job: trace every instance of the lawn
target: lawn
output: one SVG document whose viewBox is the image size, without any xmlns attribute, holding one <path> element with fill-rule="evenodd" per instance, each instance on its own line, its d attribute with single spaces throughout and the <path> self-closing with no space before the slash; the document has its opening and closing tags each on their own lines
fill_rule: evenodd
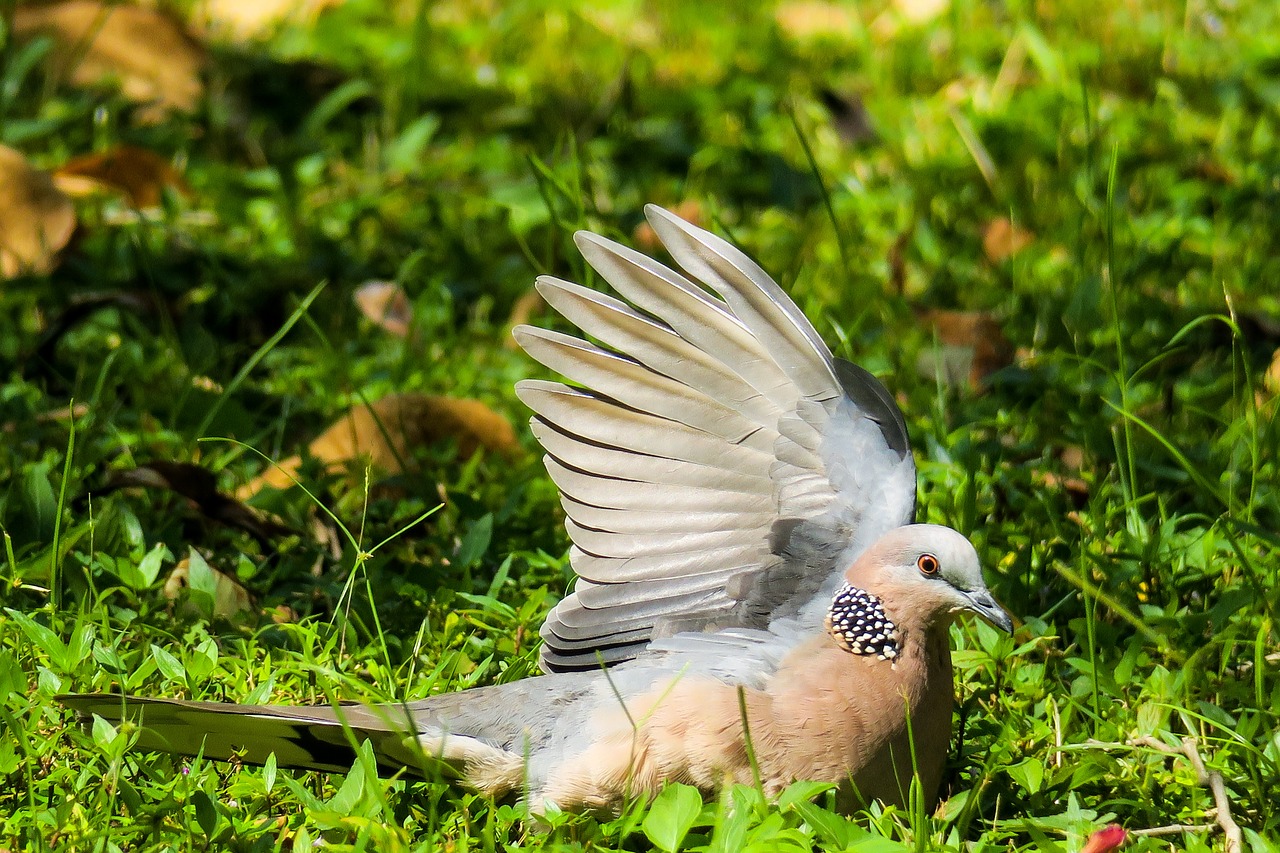
<svg viewBox="0 0 1280 853">
<path fill-rule="evenodd" d="M 0 4 L 0 216 L 0 573 L 0 849 L 469 850 L 1080 850 L 1089 834 L 1114 822 L 1132 833 L 1125 850 L 1280 850 L 1280 228 L 1280 4 L 1251 0 L 785 2 L 709 4 L 591 0 L 303 3 L 288 22 L 232 21 L 235 3 L 188 3 L 120 29 L 94 3 Z M 298 772 L 131 752 L 131 726 L 80 728 L 53 696 L 98 691 L 244 702 L 395 701 L 524 677 L 537 671 L 537 627 L 571 582 L 562 510 L 511 386 L 518 378 L 550 376 L 511 344 L 510 325 L 523 320 L 568 330 L 531 291 L 538 273 L 603 287 L 572 245 L 583 227 L 662 256 L 641 215 L 647 201 L 667 206 L 738 243 L 789 291 L 834 351 L 880 376 L 904 409 L 919 470 L 921 519 L 957 527 L 978 546 L 993 593 L 1022 622 L 1012 638 L 968 619 L 954 627 L 958 717 L 940 808 L 835 814 L 830 791 L 801 783 L 771 803 L 749 786 L 706 798 L 679 786 L 613 816 L 554 815 L 535 830 L 515 803 L 493 802 L 437 782 Z M 271 479 L 269 461 L 297 456 L 293 479 Z"/>
</svg>

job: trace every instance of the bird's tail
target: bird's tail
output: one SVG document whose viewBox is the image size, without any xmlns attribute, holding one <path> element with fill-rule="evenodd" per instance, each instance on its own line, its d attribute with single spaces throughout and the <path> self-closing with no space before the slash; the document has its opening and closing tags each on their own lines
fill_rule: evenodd
<svg viewBox="0 0 1280 853">
<path fill-rule="evenodd" d="M 340 772 L 350 770 L 362 742 L 370 741 L 382 772 L 406 771 L 430 778 L 455 776 L 455 769 L 444 755 L 432 755 L 429 739 L 421 738 L 408 707 L 394 704 L 299 707 L 242 705 L 210 702 L 138 698 L 115 694 L 57 696 L 59 703 L 75 711 L 82 723 L 90 724 L 95 716 L 117 725 L 127 720 L 139 727 L 136 748 L 262 765 L 273 753 L 280 767 Z"/>
</svg>

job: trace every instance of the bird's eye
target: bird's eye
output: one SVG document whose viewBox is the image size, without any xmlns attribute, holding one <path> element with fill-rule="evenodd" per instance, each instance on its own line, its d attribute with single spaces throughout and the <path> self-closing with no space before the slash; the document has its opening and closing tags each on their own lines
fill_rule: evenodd
<svg viewBox="0 0 1280 853">
<path fill-rule="evenodd" d="M 934 555 L 925 553 L 918 557 L 917 565 L 922 574 L 929 576 L 936 575 L 939 569 L 939 561 Z"/>
</svg>

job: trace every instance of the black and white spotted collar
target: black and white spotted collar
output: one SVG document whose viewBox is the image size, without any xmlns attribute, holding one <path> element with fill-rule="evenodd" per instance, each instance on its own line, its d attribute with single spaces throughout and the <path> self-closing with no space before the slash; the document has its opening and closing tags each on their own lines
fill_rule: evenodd
<svg viewBox="0 0 1280 853">
<path fill-rule="evenodd" d="M 846 583 L 836 592 L 825 620 L 825 626 L 841 647 L 854 654 L 875 656 L 882 660 L 895 660 L 900 651 L 896 626 L 887 614 L 880 599 L 871 593 Z"/>
</svg>

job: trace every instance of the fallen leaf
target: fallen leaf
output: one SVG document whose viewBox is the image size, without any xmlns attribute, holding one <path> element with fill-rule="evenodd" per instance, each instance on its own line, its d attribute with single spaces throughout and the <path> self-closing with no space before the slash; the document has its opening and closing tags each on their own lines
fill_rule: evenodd
<svg viewBox="0 0 1280 853">
<path fill-rule="evenodd" d="M 401 473 L 412 458 L 414 449 L 454 441 L 460 457 L 470 457 L 482 448 L 506 456 L 512 456 L 520 452 L 515 432 L 506 418 L 477 400 L 404 393 L 383 398 L 369 406 L 357 406 L 329 427 L 308 446 L 309 455 L 337 473 L 356 467 L 362 476 L 365 464 L 382 473 Z M 292 485 L 302 462 L 301 456 L 294 456 L 278 463 L 240 489 L 237 494 L 244 499 L 268 486 L 283 489 Z"/>
<path fill-rule="evenodd" d="M 202 73 L 208 65 L 208 54 L 179 21 L 160 10 L 84 0 L 68 0 L 47 5 L 21 5 L 14 11 L 13 32 L 24 39 L 49 33 L 55 41 L 54 59 L 58 75 L 75 86 L 93 86 L 107 80 L 117 81 L 122 94 L 131 101 L 151 107 L 139 116 L 145 121 L 159 120 L 169 110 L 193 112 L 203 94 Z"/>
<path fill-rule="evenodd" d="M 1090 835 L 1085 844 L 1081 849 L 1081 853 L 1109 853 L 1118 849 L 1126 842 L 1128 835 L 1126 831 L 1118 825 L 1112 824 L 1094 832 Z"/>
<path fill-rule="evenodd" d="M 185 195 L 190 195 L 190 189 L 169 160 L 154 152 L 137 146 L 124 145 L 105 152 L 87 155 L 70 160 L 54 173 L 54 182 L 64 192 L 74 197 L 105 193 L 120 193 L 127 197 L 134 208 L 150 208 L 159 206 L 165 188 L 170 187 Z"/>
<path fill-rule="evenodd" d="M 518 345 L 511 333 L 516 326 L 528 324 L 537 316 L 543 313 L 547 307 L 546 301 L 534 288 L 530 288 L 516 300 L 513 305 L 506 324 L 503 345 L 509 349 L 518 349 Z"/>
<path fill-rule="evenodd" d="M 69 241 L 76 224 L 75 212 L 71 200 L 56 187 L 48 174 L 31 166 L 18 151 L 0 145 L 0 278 L 11 278 L 20 274 L 46 274 L 56 266 L 56 255 Z"/>
<path fill-rule="evenodd" d="M 1061 467 L 1062 473 L 1037 469 L 1032 472 L 1034 479 L 1049 490 L 1062 492 L 1070 499 L 1077 509 L 1082 509 L 1087 503 L 1089 495 L 1088 482 L 1081 475 L 1084 463 L 1084 450 L 1076 445 L 1069 445 L 1058 450 L 1057 455 Z"/>
<path fill-rule="evenodd" d="M 936 334 L 939 345 L 937 352 L 930 350 L 921 353 L 917 367 L 922 374 L 928 377 L 941 376 L 942 381 L 949 385 L 967 385 L 972 388 L 978 388 L 989 375 L 1012 363 L 1013 348 L 1004 335 L 998 322 L 989 313 L 978 311 L 929 310 L 923 313 L 920 320 Z"/>
<path fill-rule="evenodd" d="M 269 608 L 265 611 L 274 624 L 290 624 L 298 621 L 297 613 L 293 609 L 286 605 L 278 605 Z"/>
<path fill-rule="evenodd" d="M 1017 225 L 1007 218 L 1002 217 L 993 220 L 985 227 L 983 235 L 983 249 L 986 256 L 994 263 L 1002 263 L 1030 245 L 1034 239 L 1033 234 Z"/>
<path fill-rule="evenodd" d="M 264 517 L 238 500 L 222 493 L 217 489 L 215 473 L 196 464 L 161 461 L 155 461 L 135 468 L 112 471 L 105 486 L 95 491 L 99 496 L 124 488 L 156 488 L 171 491 L 186 499 L 192 507 L 210 519 L 245 532 L 254 538 L 265 549 L 270 549 L 274 539 L 293 532 L 283 525 Z"/>
<path fill-rule="evenodd" d="M 879 42 L 886 42 L 896 37 L 901 30 L 908 28 L 917 28 L 928 23 L 938 17 L 950 7 L 950 0 L 893 0 L 895 1 L 870 23 L 870 30 Z"/>
<path fill-rule="evenodd" d="M 205 0 L 200 6 L 195 21 L 212 35 L 241 41 L 268 36 L 287 23 L 305 25 L 313 22 L 324 10 L 340 4 L 341 0 Z"/>
<path fill-rule="evenodd" d="M 643 221 L 634 229 L 633 238 L 638 246 L 645 251 L 651 253 L 660 248 L 662 244 L 656 233 L 647 221 Z M 695 225 L 704 226 L 704 213 L 700 202 L 695 199 L 688 199 L 677 204 L 671 210 L 679 217 Z"/>
<path fill-rule="evenodd" d="M 189 589 L 194 588 L 209 595 L 212 600 L 212 616 L 229 619 L 252 609 L 251 597 L 245 588 L 234 578 L 209 565 L 202 560 L 194 568 L 190 558 L 184 558 L 171 571 L 163 587 L 163 596 L 170 601 L 177 601 Z M 193 572 L 199 573 L 200 577 L 192 578 Z"/>
<path fill-rule="evenodd" d="M 854 10 L 846 4 L 813 0 L 782 3 L 775 9 L 774 18 L 780 31 L 795 41 L 808 41 L 820 39 L 851 38 L 861 27 L 861 23 Z"/>
<path fill-rule="evenodd" d="M 915 25 L 926 23 L 941 15 L 950 5 L 950 0 L 894 0 L 893 6 L 906 22 Z"/>
<path fill-rule="evenodd" d="M 388 332 L 400 338 L 408 337 L 412 321 L 412 306 L 405 291 L 394 282 L 380 281 L 371 281 L 359 286 L 353 294 L 353 298 L 362 314 L 367 318 Z"/>
<path fill-rule="evenodd" d="M 663 45 L 662 33 L 646 15 L 649 10 L 642 5 L 630 6 L 620 4 L 610 7 L 593 8 L 588 4 L 583 4 L 577 12 L 588 20 L 598 29 L 633 50 L 654 51 Z"/>
</svg>

